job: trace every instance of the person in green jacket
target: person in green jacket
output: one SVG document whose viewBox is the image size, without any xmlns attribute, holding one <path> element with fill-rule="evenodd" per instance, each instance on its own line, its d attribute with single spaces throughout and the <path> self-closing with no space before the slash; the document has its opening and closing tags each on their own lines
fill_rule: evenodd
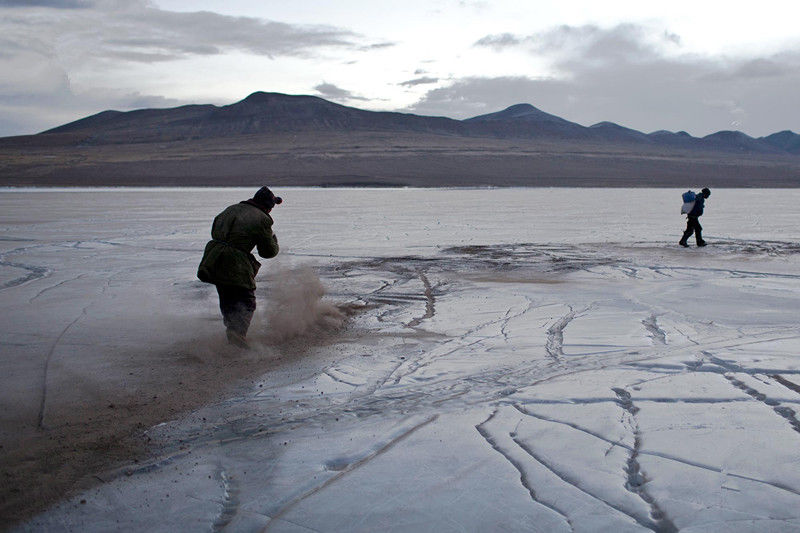
<svg viewBox="0 0 800 533">
<path fill-rule="evenodd" d="M 201 281 L 214 284 L 218 292 L 221 311 L 229 343 L 247 349 L 246 335 L 256 306 L 255 291 L 255 277 L 261 265 L 251 252 L 255 246 L 261 258 L 274 258 L 279 252 L 278 240 L 272 230 L 273 220 L 270 213 L 274 205 L 282 203 L 282 199 L 276 196 L 266 187 L 261 187 L 251 199 L 230 206 L 214 218 L 211 231 L 212 240 L 207 243 L 196 275 Z"/>
</svg>

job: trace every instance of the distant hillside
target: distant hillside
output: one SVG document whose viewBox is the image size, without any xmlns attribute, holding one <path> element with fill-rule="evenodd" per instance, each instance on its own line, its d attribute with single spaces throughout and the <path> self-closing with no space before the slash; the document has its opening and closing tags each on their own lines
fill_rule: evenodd
<svg viewBox="0 0 800 533">
<path fill-rule="evenodd" d="M 467 134 L 466 130 L 460 121 L 439 117 L 427 117 L 401 113 L 368 111 L 336 104 L 314 96 L 297 96 L 275 93 L 255 92 L 240 102 L 220 107 L 209 105 L 180 107 L 169 109 L 146 109 L 124 113 L 108 111 L 49 130 L 39 135 L 67 133 L 73 134 L 80 133 L 86 136 L 81 142 L 99 144 L 202 139 L 270 133 L 319 131 L 399 131 L 453 134 Z"/>
<path fill-rule="evenodd" d="M 227 106 L 193 105 L 167 109 L 146 109 L 127 112 L 107 111 L 43 132 L 36 137 L 64 134 L 79 135 L 82 144 L 112 144 L 207 139 L 243 135 L 317 131 L 341 132 L 364 131 L 396 131 L 510 139 L 548 138 L 608 142 L 626 142 L 739 152 L 800 154 L 800 135 L 787 131 L 756 139 L 739 132 L 720 132 L 701 138 L 695 138 L 685 133 L 658 132 L 650 135 L 609 122 L 601 122 L 588 128 L 544 112 L 529 104 L 518 104 L 501 111 L 470 118 L 462 121 L 441 117 L 433 117 L 402 113 L 368 111 L 333 103 L 318 97 L 256 92 L 239 102 Z"/>
<path fill-rule="evenodd" d="M 484 134 L 507 138 L 551 137 L 565 139 L 590 139 L 600 137 L 588 129 L 580 125 L 542 111 L 529 104 L 517 104 L 495 113 L 487 114 L 471 118 L 464 121 L 472 127 L 474 131 Z"/>
<path fill-rule="evenodd" d="M 608 121 L 586 127 L 545 112 L 529 104 L 517 104 L 500 111 L 463 120 L 390 112 L 368 111 L 333 103 L 317 97 L 258 92 L 228 106 L 194 105 L 165 109 L 144 109 L 127 112 L 106 111 L 30 136 L 0 138 L 0 185 L 84 184 L 103 185 L 214 185 L 256 183 L 267 174 L 284 183 L 332 185 L 350 184 L 439 185 L 550 185 L 557 184 L 635 186 L 669 185 L 687 180 L 717 181 L 732 186 L 800 186 L 800 135 L 787 130 L 757 139 L 739 132 L 723 131 L 699 139 L 684 132 L 659 131 L 647 134 Z"/>
<path fill-rule="evenodd" d="M 800 154 L 800 135 L 796 134 L 788 130 L 780 132 L 761 138 L 762 141 L 781 150 L 795 154 Z"/>
</svg>

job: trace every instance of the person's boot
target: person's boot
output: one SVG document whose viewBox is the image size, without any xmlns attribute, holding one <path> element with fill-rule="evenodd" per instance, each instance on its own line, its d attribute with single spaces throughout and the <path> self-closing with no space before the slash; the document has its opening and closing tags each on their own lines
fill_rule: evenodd
<svg viewBox="0 0 800 533">
<path fill-rule="evenodd" d="M 693 233 L 693 231 L 688 231 L 688 230 L 683 233 L 682 237 L 679 242 L 679 245 L 683 247 L 688 247 L 688 239 Z"/>
<path fill-rule="evenodd" d="M 242 349 L 251 349 L 250 345 L 246 341 L 245 337 L 239 333 L 232 329 L 226 329 L 227 338 L 229 343 Z"/>
<path fill-rule="evenodd" d="M 701 247 L 706 246 L 706 243 L 703 239 L 700 232 L 697 232 L 695 236 L 696 238 L 696 243 L 698 247 Z"/>
</svg>

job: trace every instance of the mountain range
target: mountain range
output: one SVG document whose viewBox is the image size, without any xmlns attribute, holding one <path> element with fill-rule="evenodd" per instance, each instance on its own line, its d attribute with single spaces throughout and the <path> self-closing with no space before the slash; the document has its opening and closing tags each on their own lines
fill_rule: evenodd
<svg viewBox="0 0 800 533">
<path fill-rule="evenodd" d="M 756 139 L 737 131 L 721 131 L 698 139 L 683 131 L 643 133 L 608 121 L 586 127 L 545 112 L 529 104 L 518 104 L 497 112 L 460 120 L 395 112 L 374 112 L 336 104 L 317 97 L 258 92 L 228 106 L 192 105 L 166 109 L 144 109 L 126 112 L 106 111 L 34 135 L 0 138 L 0 185 L 254 185 L 266 180 L 277 185 L 342 185 L 495 186 L 516 185 L 675 186 L 700 180 L 711 186 L 800 186 L 800 135 L 788 130 Z"/>
</svg>

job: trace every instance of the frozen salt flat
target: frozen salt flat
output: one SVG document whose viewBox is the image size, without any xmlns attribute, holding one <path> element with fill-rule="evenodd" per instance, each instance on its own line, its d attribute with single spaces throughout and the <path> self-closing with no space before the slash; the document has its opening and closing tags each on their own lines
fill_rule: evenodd
<svg viewBox="0 0 800 533">
<path fill-rule="evenodd" d="M 165 404 L 154 426 L 137 428 L 131 438 L 148 439 L 146 453 L 118 454 L 112 468 L 75 474 L 78 490 L 16 526 L 21 531 L 601 531 L 774 532 L 800 529 L 800 190 L 713 190 L 703 221 L 708 248 L 676 246 L 684 225 L 678 191 L 649 189 L 350 190 L 276 189 L 286 202 L 273 211 L 282 253 L 262 267 L 257 293 L 260 309 L 250 334 L 255 350 L 243 354 L 226 347 L 214 289 L 193 278 L 214 214 L 253 193 L 251 189 L 97 190 L 5 190 L 0 193 L 0 312 L 3 447 L 13 452 L 54 434 L 64 438 L 90 422 L 115 424 L 155 397 L 207 385 L 219 394 Z M 204 368 L 224 379 L 242 378 L 232 367 L 259 372 L 222 391 Z M 46 486 L 48 475 L 33 468 L 27 474 Z M 318 277 L 328 293 L 319 301 Z"/>
</svg>

